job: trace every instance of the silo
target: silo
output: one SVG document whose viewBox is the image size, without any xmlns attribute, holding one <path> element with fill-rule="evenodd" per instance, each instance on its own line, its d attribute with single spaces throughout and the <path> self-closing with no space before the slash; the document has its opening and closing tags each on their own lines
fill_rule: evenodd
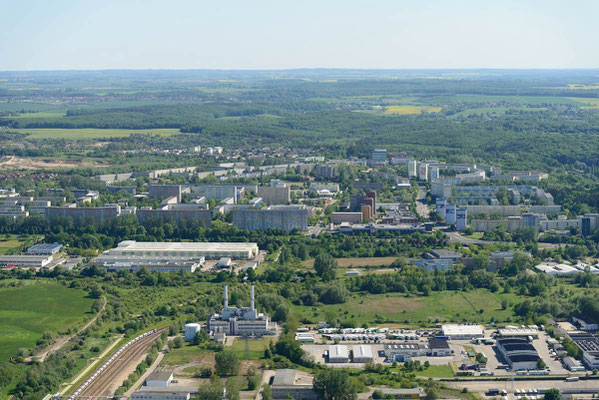
<svg viewBox="0 0 599 400">
<path fill-rule="evenodd" d="M 185 341 L 192 341 L 193 339 L 200 330 L 201 329 L 201 325 L 197 323 L 189 323 L 185 325 Z"/>
</svg>

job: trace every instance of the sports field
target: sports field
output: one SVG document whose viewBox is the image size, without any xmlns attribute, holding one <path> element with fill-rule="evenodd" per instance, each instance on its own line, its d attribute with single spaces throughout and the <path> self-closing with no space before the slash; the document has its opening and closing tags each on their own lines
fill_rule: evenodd
<svg viewBox="0 0 599 400">
<path fill-rule="evenodd" d="M 141 130 L 121 129 L 96 129 L 92 128 L 76 129 L 34 128 L 36 129 L 17 129 L 18 132 L 28 134 L 28 137 L 34 139 L 67 139 L 72 140 L 99 139 L 117 137 L 127 137 L 133 134 L 142 134 L 147 133 L 164 136 L 168 136 L 180 133 L 179 129 L 145 129 Z"/>
<path fill-rule="evenodd" d="M 91 317 L 91 307 L 94 301 L 82 290 L 69 288 L 53 283 L 45 284 L 33 283 L 18 287 L 0 287 L 0 362 L 6 361 L 11 356 L 16 355 L 18 348 L 32 348 L 45 331 L 59 332 L 74 326 L 81 326 L 85 316 Z"/>
<path fill-rule="evenodd" d="M 371 325 L 395 323 L 410 326 L 429 326 L 433 324 L 446 321 L 459 322 L 463 321 L 474 322 L 487 322 L 493 317 L 497 321 L 503 321 L 512 314 L 511 310 L 501 310 L 501 300 L 505 297 L 513 303 L 517 297 L 513 294 L 492 293 L 486 290 L 479 289 L 468 292 L 447 291 L 441 292 L 434 292 L 429 296 L 412 296 L 408 297 L 404 294 L 396 293 L 373 295 L 353 294 L 349 300 L 342 304 L 317 307 L 301 306 L 293 306 L 294 311 L 315 323 L 324 320 L 327 313 L 332 313 L 342 321 L 355 321 L 358 326 L 364 323 Z"/>
<path fill-rule="evenodd" d="M 422 112 L 431 113 L 436 113 L 441 111 L 442 107 L 427 106 L 405 105 L 399 105 L 395 106 L 385 106 L 385 114 L 397 114 L 402 115 L 417 114 L 421 114 Z"/>
</svg>

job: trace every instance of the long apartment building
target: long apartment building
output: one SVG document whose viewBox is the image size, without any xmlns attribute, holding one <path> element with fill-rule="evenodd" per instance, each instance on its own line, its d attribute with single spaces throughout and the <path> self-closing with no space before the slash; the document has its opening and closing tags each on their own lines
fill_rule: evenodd
<svg viewBox="0 0 599 400">
<path fill-rule="evenodd" d="M 266 230 L 270 228 L 274 228 L 290 231 L 296 229 L 303 230 L 307 230 L 308 224 L 309 210 L 304 206 L 270 206 L 272 207 L 257 209 L 259 208 L 236 209 L 232 209 L 233 223 L 237 228 L 253 230 Z"/>
</svg>

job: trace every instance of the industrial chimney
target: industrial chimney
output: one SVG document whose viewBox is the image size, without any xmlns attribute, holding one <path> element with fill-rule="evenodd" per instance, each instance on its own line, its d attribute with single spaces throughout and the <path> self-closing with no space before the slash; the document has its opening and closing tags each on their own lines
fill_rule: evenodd
<svg viewBox="0 0 599 400">
<path fill-rule="evenodd" d="M 224 288 L 224 308 L 227 309 L 228 307 L 228 285 L 225 285 Z"/>
<path fill-rule="evenodd" d="M 250 309 L 253 310 L 255 309 L 255 300 L 254 289 L 254 285 L 251 285 L 250 290 Z"/>
</svg>

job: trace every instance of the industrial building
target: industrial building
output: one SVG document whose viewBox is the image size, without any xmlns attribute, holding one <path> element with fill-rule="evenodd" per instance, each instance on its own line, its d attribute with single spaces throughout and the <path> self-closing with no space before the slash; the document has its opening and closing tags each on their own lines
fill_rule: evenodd
<svg viewBox="0 0 599 400">
<path fill-rule="evenodd" d="M 578 348 L 583 362 L 588 369 L 599 368 L 599 335 L 589 333 L 577 334 L 572 333 L 568 335 Z"/>
<path fill-rule="evenodd" d="M 286 400 L 290 398 L 297 400 L 317 400 L 318 396 L 313 387 L 313 376 L 305 372 L 291 369 L 282 369 L 276 371 L 271 383 L 272 395 L 273 400 Z"/>
<path fill-rule="evenodd" d="M 220 314 L 216 313 L 210 315 L 208 319 L 207 329 L 215 334 L 218 333 L 225 333 L 226 335 L 247 336 L 261 336 L 276 333 L 276 323 L 271 322 L 268 316 L 257 312 L 255 307 L 254 284 L 250 288 L 250 307 L 229 307 L 228 302 L 228 285 L 224 286 L 224 296 L 223 309 Z"/>
<path fill-rule="evenodd" d="M 38 268 L 42 268 L 46 266 L 52 262 L 52 255 L 4 255 L 0 257 L 0 267 L 19 267 Z"/>
<path fill-rule="evenodd" d="M 136 391 L 131 394 L 131 400 L 190 400 L 191 396 L 191 390 L 196 391 L 197 389 L 193 388 L 189 388 L 186 390 L 182 390 L 179 387 L 175 388 L 165 388 L 169 390 L 158 390 L 163 388 L 157 387 L 142 387 L 140 390 Z"/>
<path fill-rule="evenodd" d="M 599 324 L 595 321 L 592 320 L 586 316 L 580 315 L 572 317 L 572 321 L 580 330 L 588 332 L 593 332 L 599 330 Z"/>
<path fill-rule="evenodd" d="M 361 345 L 356 345 L 352 346 L 352 359 L 354 363 L 361 363 L 372 362 L 374 358 L 371 346 L 369 345 L 359 344 Z"/>
<path fill-rule="evenodd" d="M 407 361 L 414 357 L 424 356 L 428 352 L 428 348 L 426 345 L 416 342 L 405 342 L 403 343 L 388 343 L 384 344 L 384 352 L 387 359 L 394 361 L 401 361 L 399 362 Z"/>
<path fill-rule="evenodd" d="M 483 332 L 481 326 L 477 324 L 448 324 L 446 325 L 442 325 L 442 336 L 455 340 L 464 339 L 471 339 L 479 337 L 483 337 Z"/>
<path fill-rule="evenodd" d="M 344 345 L 330 345 L 328 349 L 328 363 L 348 363 L 350 359 L 348 346 Z"/>
<path fill-rule="evenodd" d="M 403 400 L 418 400 L 422 399 L 426 397 L 426 392 L 420 386 L 415 388 L 381 388 L 379 389 L 375 388 L 375 390 L 381 390 L 384 399 Z"/>
<path fill-rule="evenodd" d="M 259 252 L 257 243 L 241 242 L 138 242 L 130 240 L 126 240 L 119 243 L 118 247 L 108 251 L 115 255 L 138 256 L 175 257 L 204 257 L 207 259 L 219 259 L 223 257 L 229 257 L 235 259 L 253 259 Z"/>
<path fill-rule="evenodd" d="M 168 387 L 173 379 L 173 372 L 164 370 L 157 370 L 148 375 L 145 381 L 145 385 L 148 386 Z"/>
<path fill-rule="evenodd" d="M 308 229 L 308 222 L 309 210 L 304 206 L 288 206 L 272 206 L 267 208 L 257 209 L 253 208 L 241 209 L 232 209 L 233 223 L 237 228 L 253 230 L 266 230 L 270 228 L 274 228 L 289 231 L 296 229 L 303 231 Z"/>
<path fill-rule="evenodd" d="M 524 370 L 534 370 L 538 369 L 537 365 L 540 358 L 534 346 L 525 338 L 503 338 L 496 340 L 497 348 L 513 371 Z"/>
<path fill-rule="evenodd" d="M 28 248 L 27 252 L 31 254 L 42 255 L 52 255 L 58 253 L 62 249 L 63 245 L 58 243 L 51 243 L 47 244 L 37 244 L 29 248 Z"/>
<path fill-rule="evenodd" d="M 198 332 L 200 332 L 201 326 L 199 323 L 189 323 L 185 325 L 184 331 L 185 337 L 185 341 L 192 341 L 195 337 Z"/>
</svg>

